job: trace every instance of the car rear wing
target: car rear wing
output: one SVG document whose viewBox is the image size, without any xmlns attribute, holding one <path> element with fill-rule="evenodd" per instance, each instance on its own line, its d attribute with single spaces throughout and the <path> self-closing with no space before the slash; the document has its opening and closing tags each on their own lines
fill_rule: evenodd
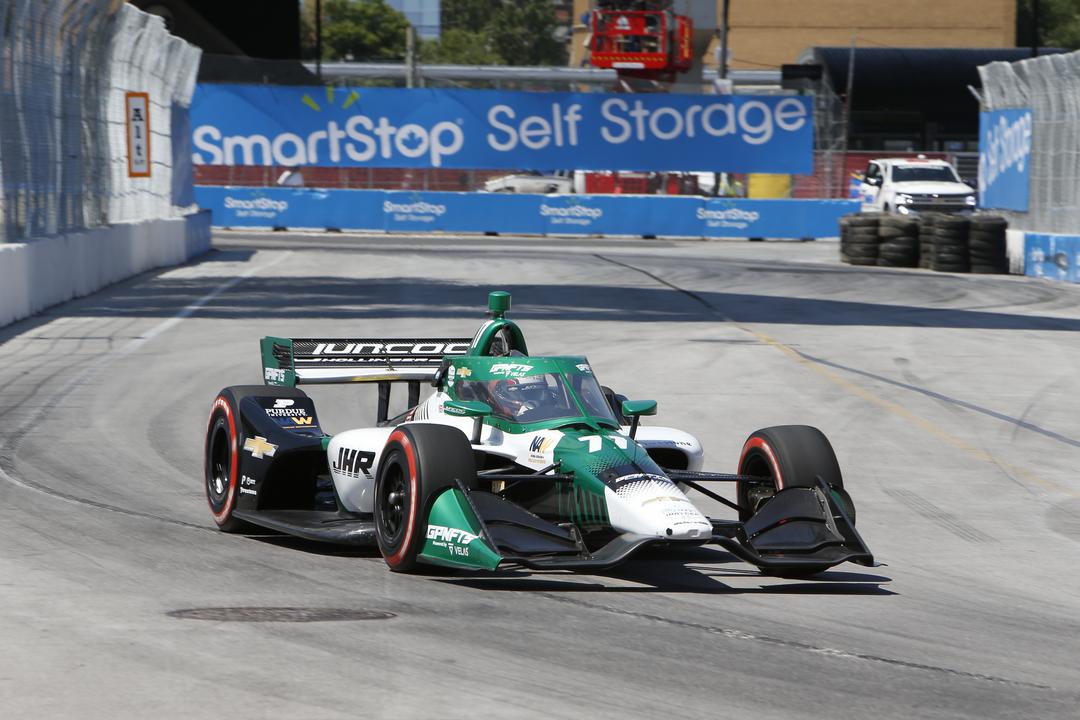
<svg viewBox="0 0 1080 720">
<path fill-rule="evenodd" d="M 434 381 L 445 356 L 467 355 L 472 344 L 472 338 L 370 338 L 348 339 L 291 339 L 268 336 L 261 339 L 261 350 L 265 384 L 292 387 L 303 384 L 378 383 L 377 423 L 387 422 L 391 383 L 408 382 L 408 407 L 414 407 L 419 401 L 420 383 Z"/>
<path fill-rule="evenodd" d="M 468 354 L 472 338 L 377 338 L 341 339 L 290 339 L 267 336 L 260 341 L 264 372 L 264 382 L 269 385 L 290 386 L 331 383 L 429 381 L 434 379 L 444 357 Z"/>
</svg>

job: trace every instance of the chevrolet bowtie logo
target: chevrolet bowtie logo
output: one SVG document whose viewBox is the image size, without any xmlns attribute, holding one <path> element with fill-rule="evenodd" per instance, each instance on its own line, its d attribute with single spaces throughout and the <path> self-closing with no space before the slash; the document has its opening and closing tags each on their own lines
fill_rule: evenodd
<svg viewBox="0 0 1080 720">
<path fill-rule="evenodd" d="M 265 456 L 273 457 L 276 451 L 278 446 L 268 442 L 264 437 L 256 436 L 257 437 L 247 439 L 244 444 L 244 449 L 250 452 L 257 459 L 261 459 Z"/>
</svg>

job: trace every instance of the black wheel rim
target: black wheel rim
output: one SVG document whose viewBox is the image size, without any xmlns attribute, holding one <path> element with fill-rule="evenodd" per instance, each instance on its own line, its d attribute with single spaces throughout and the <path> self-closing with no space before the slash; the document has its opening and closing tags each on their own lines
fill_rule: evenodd
<svg viewBox="0 0 1080 720">
<path fill-rule="evenodd" d="M 403 470 L 400 464 L 396 462 L 388 463 L 380 488 L 379 501 L 379 527 L 388 544 L 395 545 L 400 541 L 404 533 L 409 496 L 408 487 Z"/>
<path fill-rule="evenodd" d="M 749 517 L 756 513 L 762 505 L 774 496 L 777 490 L 770 463 L 763 454 L 756 452 L 750 452 L 740 469 L 740 474 L 752 476 L 758 479 L 740 482 L 740 492 L 739 503 L 742 508 L 744 517 Z"/>
<path fill-rule="evenodd" d="M 209 465 L 207 477 L 207 493 L 211 505 L 216 512 L 220 512 L 227 500 L 230 481 L 231 453 L 231 443 L 223 421 L 219 419 L 213 430 L 209 456 Z"/>
</svg>

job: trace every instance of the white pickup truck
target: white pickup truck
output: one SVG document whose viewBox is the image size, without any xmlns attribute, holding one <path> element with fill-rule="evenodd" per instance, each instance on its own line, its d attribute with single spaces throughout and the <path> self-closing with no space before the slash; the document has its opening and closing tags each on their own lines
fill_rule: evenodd
<svg viewBox="0 0 1080 720">
<path fill-rule="evenodd" d="M 881 211 L 908 214 L 921 211 L 970 212 L 976 208 L 976 190 L 961 181 L 954 168 L 945 160 L 918 158 L 884 158 L 870 161 L 860 184 L 860 197 L 863 211 Z"/>
</svg>

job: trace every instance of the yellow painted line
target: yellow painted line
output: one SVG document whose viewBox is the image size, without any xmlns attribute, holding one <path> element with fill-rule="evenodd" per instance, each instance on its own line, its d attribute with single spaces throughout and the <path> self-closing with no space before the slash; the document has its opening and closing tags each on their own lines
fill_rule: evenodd
<svg viewBox="0 0 1080 720">
<path fill-rule="evenodd" d="M 302 102 L 311 108 L 318 112 L 321 112 L 321 108 L 319 105 L 309 94 L 305 93 L 302 97 Z"/>
<path fill-rule="evenodd" d="M 346 109 L 349 107 L 360 97 L 358 92 L 356 90 L 352 90 L 343 104 L 341 109 Z"/>
<path fill-rule="evenodd" d="M 328 104 L 332 105 L 334 98 L 334 87 L 331 85 L 327 85 L 325 89 L 326 92 L 326 96 Z"/>
<path fill-rule="evenodd" d="M 738 328 L 752 335 L 761 342 L 779 350 L 796 362 L 810 369 L 847 391 L 919 427 L 945 443 L 976 459 L 993 465 L 1010 474 L 1042 487 L 1076 497 L 1080 497 L 1080 492 L 1066 485 L 1039 476 L 1025 469 L 1000 460 L 990 453 L 974 446 L 929 420 L 914 413 L 903 406 L 886 399 L 822 366 L 804 357 L 789 346 L 763 333 L 736 323 L 732 323 Z"/>
</svg>

